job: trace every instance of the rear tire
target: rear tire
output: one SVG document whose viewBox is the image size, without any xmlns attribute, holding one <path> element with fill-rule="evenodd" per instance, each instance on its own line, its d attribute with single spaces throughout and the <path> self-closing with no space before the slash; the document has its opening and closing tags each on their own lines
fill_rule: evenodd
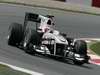
<svg viewBox="0 0 100 75">
<path fill-rule="evenodd" d="M 22 25 L 17 23 L 13 23 L 9 28 L 9 32 L 8 45 L 12 45 L 15 46 L 15 45 L 20 43 L 22 40 L 24 35 L 23 31 L 24 32 L 23 26 Z"/>
</svg>

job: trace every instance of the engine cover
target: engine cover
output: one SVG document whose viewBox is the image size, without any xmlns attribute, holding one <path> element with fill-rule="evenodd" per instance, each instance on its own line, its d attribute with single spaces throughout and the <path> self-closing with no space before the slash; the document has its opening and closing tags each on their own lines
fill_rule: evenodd
<svg viewBox="0 0 100 75">
<path fill-rule="evenodd" d="M 68 45 L 68 41 L 60 34 L 50 33 L 48 32 L 44 34 L 42 38 L 45 39 L 54 39 L 55 43 L 61 44 L 65 44 Z M 46 40 L 41 43 L 45 43 L 48 44 L 48 40 Z M 54 42 L 51 43 L 54 44 Z"/>
</svg>

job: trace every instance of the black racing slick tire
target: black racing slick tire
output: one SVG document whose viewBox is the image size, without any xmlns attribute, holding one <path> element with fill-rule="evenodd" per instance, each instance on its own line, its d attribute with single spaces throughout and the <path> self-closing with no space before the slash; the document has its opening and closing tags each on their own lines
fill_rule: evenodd
<svg viewBox="0 0 100 75">
<path fill-rule="evenodd" d="M 22 41 L 24 34 L 24 30 L 22 25 L 17 23 L 13 23 L 9 28 L 9 33 L 8 37 L 9 35 L 8 41 L 8 45 L 12 45 L 15 46 L 15 45 L 20 43 Z"/>
<path fill-rule="evenodd" d="M 31 46 L 35 45 L 39 45 L 40 43 L 40 36 L 39 35 L 35 30 L 27 28 L 25 32 L 25 38 L 24 36 L 23 46 L 26 53 L 33 53 L 34 51 L 33 47 Z"/>
<path fill-rule="evenodd" d="M 83 40 L 77 40 L 74 44 L 74 48 L 76 53 L 83 55 L 87 55 L 87 43 Z"/>
<path fill-rule="evenodd" d="M 77 65 L 83 65 L 85 63 L 83 62 L 82 62 L 74 60 L 74 64 Z"/>
<path fill-rule="evenodd" d="M 74 47 L 75 53 L 85 56 L 87 56 L 87 43 L 83 40 L 76 40 L 74 44 Z M 73 60 L 74 64 L 78 65 L 82 65 L 86 62 L 78 60 L 75 59 Z"/>
</svg>

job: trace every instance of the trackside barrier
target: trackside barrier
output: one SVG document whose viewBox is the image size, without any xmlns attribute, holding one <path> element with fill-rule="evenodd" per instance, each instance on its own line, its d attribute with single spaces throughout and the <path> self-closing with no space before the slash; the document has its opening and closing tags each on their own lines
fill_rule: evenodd
<svg viewBox="0 0 100 75">
<path fill-rule="evenodd" d="M 100 9 L 98 8 L 87 6 L 77 4 L 69 3 L 68 3 L 56 1 L 51 0 L 53 1 L 49 0 L 0 0 L 1 3 L 7 3 L 21 5 L 30 6 L 35 7 L 46 8 L 60 10 L 64 11 L 68 11 L 77 13 L 81 13 L 95 15 L 100 15 Z"/>
</svg>

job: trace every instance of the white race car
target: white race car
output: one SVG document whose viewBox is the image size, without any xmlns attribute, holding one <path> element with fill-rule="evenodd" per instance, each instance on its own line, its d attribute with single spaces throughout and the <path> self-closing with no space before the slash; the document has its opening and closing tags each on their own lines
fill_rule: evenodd
<svg viewBox="0 0 100 75">
<path fill-rule="evenodd" d="M 57 57 L 61 57 L 64 60 L 68 59 L 72 61 L 73 61 L 74 64 L 81 65 L 85 63 L 89 63 L 88 62 L 90 58 L 87 54 L 87 45 L 85 41 L 83 40 L 75 40 L 71 38 L 68 38 L 65 33 L 60 33 L 60 32 L 54 29 L 54 16 L 49 15 L 45 16 L 43 16 L 38 14 L 30 13 L 26 13 L 25 16 L 24 25 L 19 24 L 17 23 L 13 23 L 9 28 L 9 33 L 8 44 L 11 45 L 20 47 L 26 51 L 24 52 L 30 53 L 35 55 L 36 54 L 48 55 Z M 28 21 L 31 21 L 36 23 L 36 29 L 28 27 Z"/>
</svg>

